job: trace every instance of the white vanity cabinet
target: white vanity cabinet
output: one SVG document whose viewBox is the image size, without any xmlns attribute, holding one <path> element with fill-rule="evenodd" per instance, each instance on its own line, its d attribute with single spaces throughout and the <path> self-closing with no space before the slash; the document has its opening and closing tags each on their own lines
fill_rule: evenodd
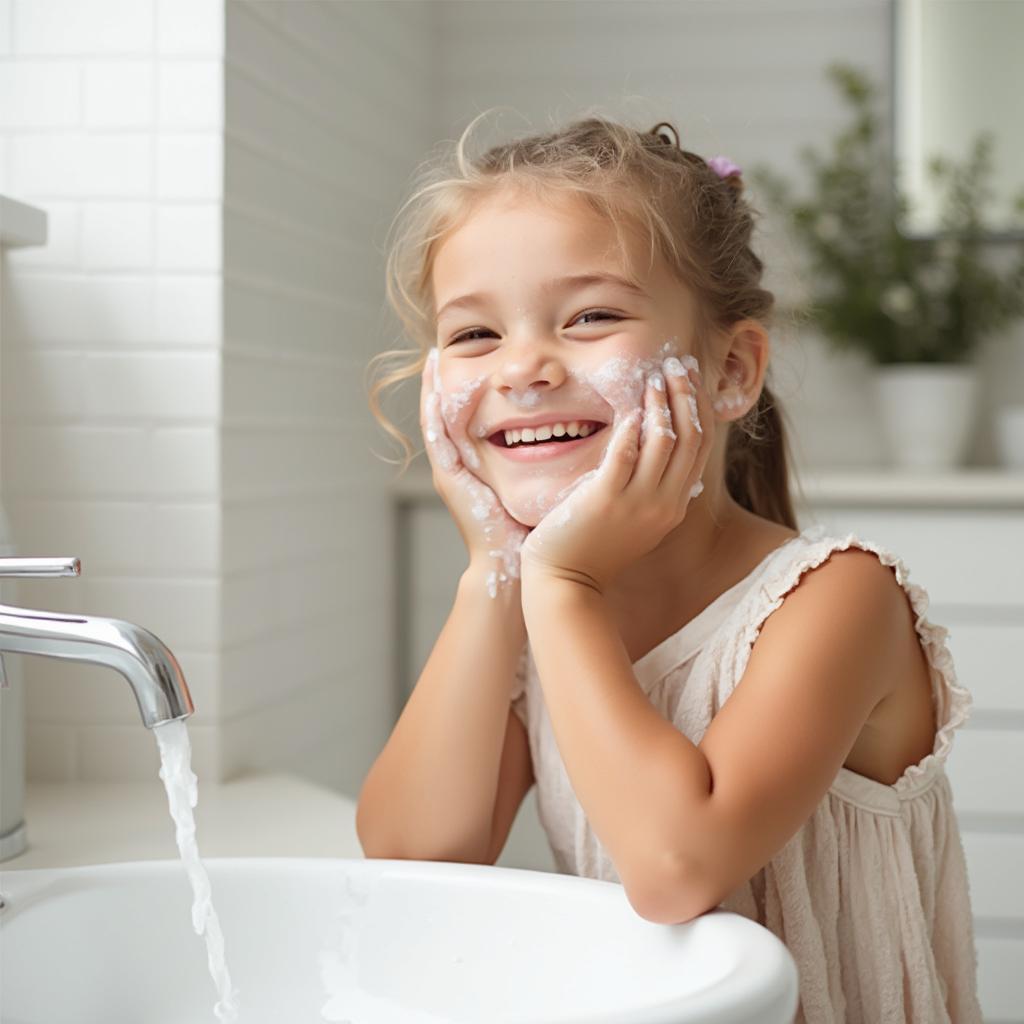
<svg viewBox="0 0 1024 1024">
<path fill-rule="evenodd" d="M 800 522 L 821 521 L 838 531 L 852 531 L 891 550 L 905 562 L 911 581 L 926 588 L 930 602 L 925 618 L 950 630 L 947 640 L 960 684 L 970 691 L 974 700 L 967 724 L 957 730 L 947 766 L 967 861 L 979 961 L 979 992 L 985 1021 L 1024 1023 L 1024 801 L 1024 474 L 998 470 L 966 470 L 955 473 L 913 476 L 878 473 L 834 473 L 805 481 L 806 502 Z"/>
<path fill-rule="evenodd" d="M 802 476 L 803 499 L 796 508 L 801 528 L 820 521 L 836 531 L 854 532 L 895 552 L 907 566 L 911 581 L 924 587 L 931 601 L 925 617 L 949 629 L 948 641 L 960 683 L 971 691 L 974 702 L 969 721 L 957 732 L 947 767 L 967 858 L 979 958 L 979 988 L 986 1021 L 1024 1021 L 1024 846 L 1024 475 L 1001 470 L 972 469 L 949 473 L 911 475 L 894 471 L 851 470 Z M 464 546 L 448 511 L 434 491 L 429 474 L 418 467 L 393 485 L 398 512 L 400 606 L 397 637 L 407 640 L 401 647 L 396 717 L 414 684 L 450 611 L 457 582 L 467 562 Z M 555 870 L 530 794 L 498 864 L 540 870 Z"/>
</svg>

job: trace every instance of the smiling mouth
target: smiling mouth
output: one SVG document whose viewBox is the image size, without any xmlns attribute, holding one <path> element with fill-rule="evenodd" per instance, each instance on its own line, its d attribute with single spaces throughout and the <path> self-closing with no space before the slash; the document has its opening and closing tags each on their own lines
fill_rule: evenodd
<svg viewBox="0 0 1024 1024">
<path fill-rule="evenodd" d="M 559 433 L 555 434 L 550 427 L 540 429 L 547 431 L 547 436 L 542 438 L 533 437 L 524 440 L 522 435 L 525 431 L 498 430 L 488 438 L 489 443 L 506 450 L 547 449 L 584 440 L 598 433 L 608 425 L 598 421 L 575 421 L 568 427 L 563 424 L 558 424 Z M 529 432 L 535 436 L 538 431 L 534 429 Z"/>
</svg>

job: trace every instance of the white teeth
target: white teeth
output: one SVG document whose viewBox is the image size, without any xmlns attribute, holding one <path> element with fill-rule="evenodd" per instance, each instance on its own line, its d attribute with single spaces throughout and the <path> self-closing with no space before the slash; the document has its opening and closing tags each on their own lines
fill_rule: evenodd
<svg viewBox="0 0 1024 1024">
<path fill-rule="evenodd" d="M 546 441 L 553 437 L 561 437 L 565 436 L 585 438 L 599 429 L 597 425 L 591 424 L 585 424 L 581 425 L 579 421 L 572 421 L 568 423 L 557 423 L 534 428 L 527 428 L 504 430 L 505 444 L 509 446 L 523 442 L 529 443 Z"/>
</svg>

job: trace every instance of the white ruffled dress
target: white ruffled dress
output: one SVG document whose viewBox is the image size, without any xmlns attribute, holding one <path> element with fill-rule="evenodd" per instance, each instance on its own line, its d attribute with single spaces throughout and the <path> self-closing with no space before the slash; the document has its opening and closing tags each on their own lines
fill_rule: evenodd
<svg viewBox="0 0 1024 1024">
<path fill-rule="evenodd" d="M 657 711 L 696 744 L 741 677 L 762 624 L 808 571 L 851 545 L 875 553 L 906 590 L 915 613 L 915 625 L 930 666 L 937 729 L 933 751 L 889 786 L 843 767 L 810 818 L 775 857 L 719 905 L 752 919 L 779 936 L 795 958 L 800 978 L 799 1024 L 982 1024 L 976 985 L 977 959 L 965 858 L 945 768 L 955 730 L 967 720 L 971 694 L 957 683 L 945 628 L 924 618 L 930 601 L 924 588 L 909 581 L 909 570 L 895 554 L 852 534 L 837 536 L 816 524 L 772 552 L 748 576 L 723 593 L 684 626 L 633 664 L 636 679 Z M 537 787 L 539 816 L 560 872 L 616 882 L 619 877 L 576 798 L 556 744 L 529 644 L 525 646 L 512 707 L 527 727 Z"/>
</svg>

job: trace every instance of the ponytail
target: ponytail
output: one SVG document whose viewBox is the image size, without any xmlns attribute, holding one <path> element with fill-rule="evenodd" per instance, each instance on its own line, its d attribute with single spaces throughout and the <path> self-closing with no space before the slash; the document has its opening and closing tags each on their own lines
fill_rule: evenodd
<svg viewBox="0 0 1024 1024">
<path fill-rule="evenodd" d="M 783 412 L 766 382 L 756 405 L 743 420 L 730 424 L 725 457 L 725 478 L 727 490 L 735 501 L 752 513 L 794 529 L 800 529 L 794 512 L 790 489 L 788 444 Z"/>
</svg>

